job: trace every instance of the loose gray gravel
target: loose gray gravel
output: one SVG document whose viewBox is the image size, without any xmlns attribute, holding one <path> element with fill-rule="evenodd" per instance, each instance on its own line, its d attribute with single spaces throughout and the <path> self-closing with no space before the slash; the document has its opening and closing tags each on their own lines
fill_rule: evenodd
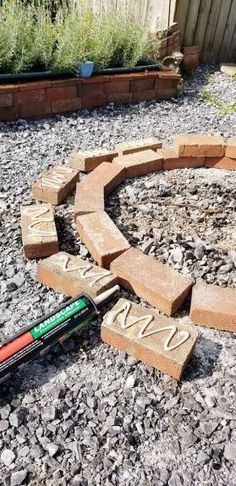
<svg viewBox="0 0 236 486">
<path fill-rule="evenodd" d="M 113 485 L 130 486 L 235 486 L 236 445 L 235 334 L 198 327 L 199 339 L 192 359 L 180 383 L 140 362 L 101 343 L 99 336 L 100 318 L 82 338 L 68 342 L 25 368 L 0 387 L 0 484 L 8 486 L 26 485 L 37 486 L 109 486 Z M 1 277 L 1 338 L 45 313 L 63 301 L 63 296 L 37 283 L 35 276 L 35 262 L 25 260 L 22 255 L 19 215 L 20 205 L 32 203 L 30 188 L 33 181 L 54 162 L 66 162 L 67 155 L 73 150 L 98 147 L 113 148 L 115 144 L 125 139 L 157 136 L 170 145 L 176 133 L 217 134 L 227 138 L 236 134 L 236 113 L 221 116 L 213 106 L 201 100 L 199 90 L 210 89 L 223 103 L 230 103 L 236 92 L 236 84 L 231 78 L 216 72 L 207 86 L 208 74 L 214 72 L 214 67 L 206 66 L 198 69 L 185 85 L 185 94 L 176 100 L 143 103 L 131 106 L 116 107 L 112 106 L 39 121 L 20 121 L 14 124 L 0 124 L 0 151 L 1 173 L 0 183 L 1 231 L 0 271 Z M 236 269 L 235 200 L 236 174 L 228 171 L 198 169 L 168 172 L 127 181 L 108 200 L 106 209 L 134 245 L 196 279 L 236 287 Z M 87 257 L 87 250 L 80 242 L 73 223 L 73 196 L 56 210 L 61 249 Z M 188 323 L 189 303 L 176 316 L 183 322 Z M 122 291 L 124 296 L 139 302 L 138 298 Z"/>
</svg>

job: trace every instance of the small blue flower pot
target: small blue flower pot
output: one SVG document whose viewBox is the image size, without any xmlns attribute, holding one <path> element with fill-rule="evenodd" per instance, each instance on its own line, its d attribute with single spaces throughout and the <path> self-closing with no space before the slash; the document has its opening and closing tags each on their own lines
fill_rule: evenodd
<svg viewBox="0 0 236 486">
<path fill-rule="evenodd" d="M 79 63 L 77 67 L 77 71 L 82 78 L 90 78 L 92 75 L 94 68 L 94 62 L 90 61 L 86 61 L 86 62 Z"/>
</svg>

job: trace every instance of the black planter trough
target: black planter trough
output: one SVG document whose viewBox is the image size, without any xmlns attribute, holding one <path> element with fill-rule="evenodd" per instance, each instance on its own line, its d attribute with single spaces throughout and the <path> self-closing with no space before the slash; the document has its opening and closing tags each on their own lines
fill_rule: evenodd
<svg viewBox="0 0 236 486">
<path fill-rule="evenodd" d="M 0 74 L 0 84 L 6 83 L 13 82 L 31 81 L 45 79 L 61 79 L 73 77 L 77 77 L 77 73 L 68 71 L 64 72 L 56 72 L 47 71 L 43 72 L 34 72 L 7 74 Z M 161 63 L 156 63 L 154 64 L 150 64 L 142 66 L 137 66 L 130 68 L 123 67 L 115 68 L 107 68 L 99 71 L 95 71 L 93 75 L 106 75 L 119 74 L 132 73 L 154 70 L 161 70 Z"/>
</svg>

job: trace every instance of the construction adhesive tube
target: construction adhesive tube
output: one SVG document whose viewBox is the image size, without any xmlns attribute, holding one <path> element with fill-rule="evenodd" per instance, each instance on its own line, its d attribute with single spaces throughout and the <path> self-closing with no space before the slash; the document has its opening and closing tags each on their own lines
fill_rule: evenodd
<svg viewBox="0 0 236 486">
<path fill-rule="evenodd" d="M 86 329 L 93 318 L 98 312 L 97 307 L 113 296 L 119 289 L 118 285 L 97 296 L 93 301 L 87 294 L 82 294 L 68 301 L 64 304 L 31 325 L 25 327 L 18 333 L 3 342 L 0 346 L 0 382 L 5 379 L 18 369 L 24 366 L 30 361 L 40 355 L 45 353 L 52 346 L 58 342 L 62 342 L 74 334 L 78 334 L 82 332 Z"/>
</svg>

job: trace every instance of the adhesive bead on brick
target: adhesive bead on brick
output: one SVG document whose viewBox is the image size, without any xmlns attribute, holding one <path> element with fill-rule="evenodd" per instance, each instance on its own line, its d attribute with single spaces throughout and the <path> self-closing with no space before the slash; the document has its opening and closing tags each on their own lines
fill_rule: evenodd
<svg viewBox="0 0 236 486">
<path fill-rule="evenodd" d="M 52 206 L 48 204 L 40 204 L 42 205 L 21 206 L 21 225 L 23 246 L 25 257 L 30 259 L 41 257 L 49 256 L 57 252 L 58 252 L 58 240 L 55 222 L 54 223 L 54 218 Z"/>
<path fill-rule="evenodd" d="M 162 143 L 159 139 L 155 138 L 148 138 L 146 139 L 139 140 L 133 141 L 128 141 L 121 143 L 117 144 L 115 148 L 118 151 L 119 155 L 125 155 L 134 153 L 147 150 L 150 149 L 155 151 L 156 150 L 162 147 Z"/>
<path fill-rule="evenodd" d="M 184 157 L 223 157 L 225 154 L 225 146 L 223 138 L 218 136 L 210 136 L 206 135 L 202 136 L 194 135 L 178 135 L 175 140 L 175 149 L 178 155 Z"/>
<path fill-rule="evenodd" d="M 226 148 L 226 154 L 225 152 L 226 157 L 233 158 L 231 159 L 236 159 L 236 137 L 233 137 L 227 141 Z"/>
<path fill-rule="evenodd" d="M 111 267 L 112 272 L 119 277 L 119 283 L 126 288 L 156 307 L 161 311 L 169 315 L 174 314 L 182 304 L 187 296 L 193 284 L 192 279 L 184 276 L 175 270 L 134 248 L 131 248 L 121 255 L 112 262 Z"/>
<path fill-rule="evenodd" d="M 111 162 L 118 154 L 117 152 L 101 150 L 96 150 L 92 152 L 87 151 L 83 152 L 81 151 L 77 153 L 70 154 L 69 159 L 69 165 L 74 168 L 82 171 L 87 172 L 94 170 L 97 167 L 103 162 Z"/>
<path fill-rule="evenodd" d="M 85 292 L 93 298 L 113 286 L 117 284 L 117 278 L 111 272 L 96 265 L 92 264 L 88 261 L 76 256 L 71 255 L 65 252 L 59 252 L 39 262 L 37 266 L 37 277 L 40 282 L 51 288 L 68 296 L 73 297 L 80 293 Z"/>
<path fill-rule="evenodd" d="M 209 168 L 213 168 L 229 170 L 236 170 L 236 159 L 230 158 L 225 156 L 226 157 L 220 157 L 213 158 L 215 157 L 210 157 L 206 158 L 205 166 Z"/>
<path fill-rule="evenodd" d="M 153 172 L 161 170 L 163 161 L 163 157 L 156 152 L 152 150 L 145 150 L 137 153 L 120 156 L 115 158 L 113 161 L 114 164 L 118 164 L 125 169 L 125 173 L 126 177 L 132 177 L 144 175 Z"/>
<path fill-rule="evenodd" d="M 55 166 L 51 169 L 38 180 L 33 184 L 32 190 L 32 194 L 34 198 L 39 200 L 45 202 L 53 204 L 58 204 L 64 200 L 75 188 L 76 184 L 79 180 L 79 171 L 66 166 Z"/>
<path fill-rule="evenodd" d="M 214 285 L 204 284 L 196 284 L 193 288 L 191 304 L 190 317 L 193 323 L 205 326 L 228 331 L 236 332 L 236 288 L 222 288 Z"/>
<path fill-rule="evenodd" d="M 170 318 L 160 315 L 154 310 L 147 309 L 122 298 L 116 304 L 104 317 L 101 328 L 101 337 L 104 342 L 115 347 L 156 368 L 170 375 L 176 379 L 180 379 L 183 372 L 192 354 L 197 338 L 197 332 L 191 327 L 182 325 L 178 322 Z"/>
<path fill-rule="evenodd" d="M 171 170 L 185 168 L 195 168 L 204 166 L 205 162 L 205 158 L 203 157 L 179 157 L 176 152 L 175 150 L 168 148 L 164 148 L 156 151 L 164 159 L 163 166 L 163 170 Z"/>
<path fill-rule="evenodd" d="M 102 267 L 109 268 L 112 261 L 118 256 L 130 247 L 129 243 L 113 222 L 109 217 L 106 212 L 98 212 L 85 215 L 78 216 L 76 220 L 77 228 L 82 240 L 97 263 Z"/>
</svg>

